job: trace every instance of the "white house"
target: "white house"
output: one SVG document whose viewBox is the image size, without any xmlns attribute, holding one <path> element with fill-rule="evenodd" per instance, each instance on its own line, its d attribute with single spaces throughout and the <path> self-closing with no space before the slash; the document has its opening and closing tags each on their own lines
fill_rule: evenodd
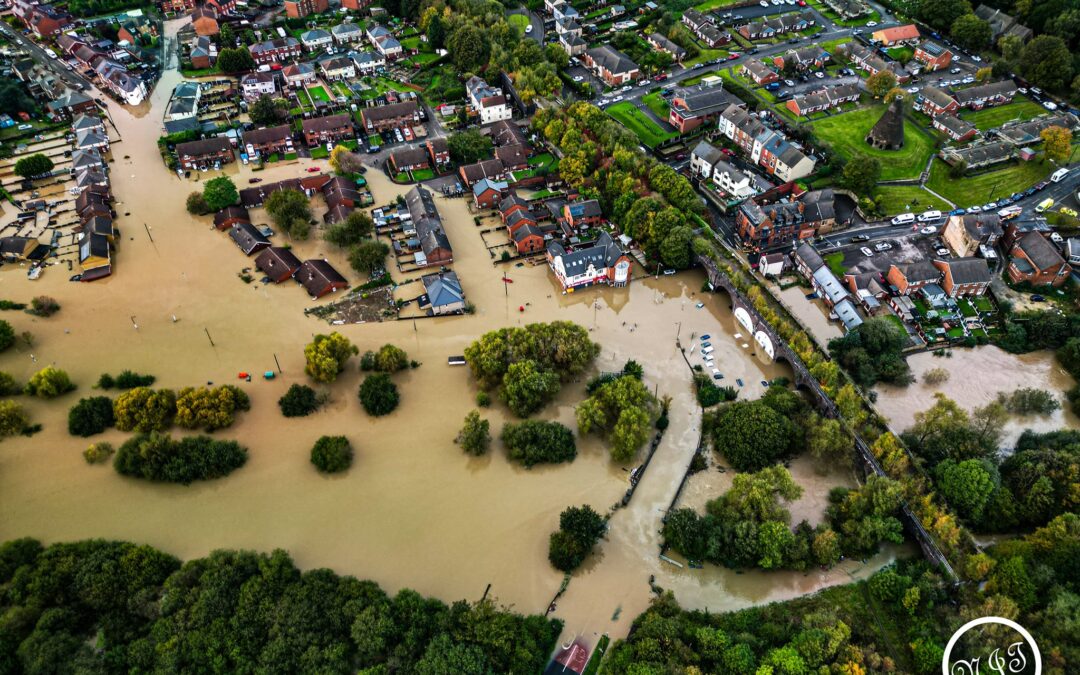
<svg viewBox="0 0 1080 675">
<path fill-rule="evenodd" d="M 367 32 L 368 38 L 376 50 L 381 54 L 388 59 L 394 59 L 399 57 L 403 54 L 403 49 L 401 44 L 392 34 L 389 30 L 383 26 L 376 24 L 369 28 Z"/>
<path fill-rule="evenodd" d="M 277 90 L 274 74 L 270 72 L 254 72 L 248 74 L 241 78 L 240 83 L 241 89 L 243 94 L 246 99 L 256 99 L 263 95 L 273 95 Z"/>
<path fill-rule="evenodd" d="M 718 161 L 713 168 L 712 179 L 715 185 L 727 194 L 739 199 L 745 199 L 757 193 L 749 176 L 736 168 L 726 161 Z"/>
<path fill-rule="evenodd" d="M 340 44 L 355 42 L 363 39 L 363 32 L 361 28 L 355 24 L 349 23 L 342 23 L 331 28 L 330 31 L 334 41 Z"/>
<path fill-rule="evenodd" d="M 364 52 L 350 52 L 350 55 L 358 71 L 362 74 L 369 74 L 380 68 L 386 67 L 386 58 L 381 54 L 377 52 L 366 51 Z"/>
<path fill-rule="evenodd" d="M 471 105 L 479 114 L 481 118 L 481 124 L 488 124 L 503 120 L 509 120 L 512 116 L 512 112 L 501 89 L 492 87 L 479 77 L 473 76 L 466 83 L 466 88 Z"/>
<path fill-rule="evenodd" d="M 321 29 L 312 29 L 301 34 L 301 42 L 306 50 L 311 51 L 317 51 L 328 47 L 332 44 L 333 39 L 330 33 Z"/>
</svg>

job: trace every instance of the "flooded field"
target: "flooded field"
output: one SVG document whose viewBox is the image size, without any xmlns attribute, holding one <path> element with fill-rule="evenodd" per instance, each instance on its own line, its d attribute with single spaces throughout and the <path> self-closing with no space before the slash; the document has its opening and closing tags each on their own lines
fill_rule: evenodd
<svg viewBox="0 0 1080 675">
<path fill-rule="evenodd" d="M 1064 406 L 1050 416 L 1013 416 L 1006 426 L 1003 441 L 1008 448 L 1025 429 L 1048 431 L 1064 428 L 1080 429 L 1080 419 L 1070 411 L 1063 392 L 1076 385 L 1072 378 L 1056 361 L 1052 352 L 1046 351 L 1020 355 L 1011 354 L 989 344 L 972 349 L 952 349 L 950 358 L 936 357 L 927 351 L 907 358 L 917 382 L 905 388 L 882 385 L 877 388 L 878 396 L 876 407 L 889 421 L 894 430 L 903 431 L 913 423 L 915 413 L 932 406 L 934 393 L 941 392 L 968 410 L 985 404 L 995 399 L 1000 392 L 1009 393 L 1018 388 L 1029 387 L 1051 391 Z M 923 384 L 922 377 L 925 372 L 936 367 L 946 368 L 951 376 L 945 383 L 934 386 Z"/>
<path fill-rule="evenodd" d="M 579 456 L 571 465 L 525 470 L 509 463 L 499 443 L 487 458 L 470 459 L 452 442 L 477 393 L 467 369 L 445 364 L 485 330 L 561 318 L 586 325 L 603 348 L 596 369 L 613 371 L 631 357 L 644 364 L 646 383 L 660 395 L 672 395 L 671 424 L 630 506 L 617 512 L 599 554 L 574 579 L 554 614 L 567 621 L 567 630 L 623 632 L 649 601 L 649 575 L 688 606 L 724 609 L 801 594 L 855 573 L 843 567 L 829 574 L 745 574 L 724 570 L 680 570 L 659 562 L 659 525 L 697 443 L 701 418 L 690 389 L 690 372 L 675 342 L 711 332 L 718 365 L 729 380 L 744 379 L 743 397 L 757 397 L 762 382 L 787 371 L 764 361 L 734 340 L 735 326 L 725 295 L 701 297 L 701 273 L 635 280 L 629 287 L 563 295 L 545 267 L 504 268 L 493 264 L 463 200 L 436 199 L 455 251 L 455 265 L 475 316 L 336 326 L 364 351 L 393 341 L 424 365 L 396 377 L 403 403 L 394 414 L 375 420 L 364 414 L 355 395 L 361 377 L 354 362 L 334 386 L 327 408 L 305 419 L 283 419 L 275 402 L 291 383 L 304 382 L 302 346 L 328 325 L 302 315 L 314 303 L 291 281 L 276 288 L 241 281 L 239 274 L 252 264 L 224 234 L 185 212 L 184 199 L 200 183 L 182 180 L 164 168 L 156 146 L 162 109 L 179 75 L 167 70 L 149 105 L 133 112 L 110 106 L 119 134 L 110 168 L 121 232 L 115 276 L 90 284 L 69 283 L 66 266 L 50 268 L 35 282 L 16 265 L 0 268 L 0 297 L 23 302 L 41 293 L 56 297 L 64 309 L 50 320 L 10 311 L 2 317 L 35 337 L 32 349 L 21 344 L 0 355 L 0 368 L 23 380 L 48 363 L 67 370 L 80 390 L 52 402 L 25 401 L 33 421 L 45 425 L 33 438 L 11 438 L 0 444 L 0 539 L 31 535 L 47 542 L 93 537 L 121 538 L 151 544 L 184 558 L 204 555 L 215 548 L 287 549 L 302 568 L 323 567 L 377 581 L 391 591 L 406 586 L 447 600 L 480 598 L 489 582 L 497 599 L 524 612 L 543 612 L 563 579 L 547 562 L 547 540 L 565 506 L 588 503 L 604 513 L 628 488 L 627 467 L 614 465 L 596 437 L 579 440 Z M 221 434 L 249 447 L 249 464 L 226 479 L 186 487 L 150 484 L 120 477 L 109 466 L 86 466 L 80 454 L 89 441 L 66 434 L 66 410 L 90 389 L 100 374 L 127 369 L 155 374 L 161 387 L 236 382 L 251 395 L 252 409 Z M 358 455 L 350 472 L 332 479 L 318 475 L 307 459 L 313 442 L 322 434 L 348 435 Z M 584 382 L 573 384 L 537 416 L 573 426 L 573 407 L 583 396 Z M 326 257 L 354 283 L 360 283 L 340 252 L 315 238 L 293 243 L 300 257 Z M 265 181 L 298 176 L 321 161 L 301 160 L 262 171 Z M 374 170 L 367 172 L 377 204 L 405 191 Z M 275 357 L 283 372 L 275 381 L 241 382 L 236 373 L 275 370 Z M 484 413 L 496 436 L 508 414 L 498 404 Z M 225 170 L 243 187 L 251 169 L 233 164 Z M 114 431 L 91 440 L 123 441 L 124 435 Z"/>
</svg>

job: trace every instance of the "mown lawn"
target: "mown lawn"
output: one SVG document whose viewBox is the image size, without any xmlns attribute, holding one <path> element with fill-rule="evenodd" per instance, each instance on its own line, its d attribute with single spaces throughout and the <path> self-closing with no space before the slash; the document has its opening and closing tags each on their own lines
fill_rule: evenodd
<svg viewBox="0 0 1080 675">
<path fill-rule="evenodd" d="M 844 252 L 837 252 L 826 255 L 823 259 L 828 267 L 836 276 L 841 277 L 846 273 L 848 268 L 843 264 L 844 260 Z"/>
<path fill-rule="evenodd" d="M 638 136 L 644 145 L 651 148 L 679 136 L 676 132 L 666 132 L 655 124 L 649 117 L 630 102 L 622 102 L 605 109 L 608 114 Z"/>
<path fill-rule="evenodd" d="M 934 151 L 932 137 L 909 120 L 905 119 L 905 142 L 903 147 L 897 151 L 879 150 L 871 147 L 864 140 L 867 134 L 884 112 L 885 106 L 881 104 L 834 116 L 812 123 L 813 134 L 828 144 L 846 160 L 850 159 L 858 153 L 877 158 L 881 163 L 881 180 L 918 178 Z"/>
<path fill-rule="evenodd" d="M 1000 126 L 1004 123 L 1015 119 L 1026 120 L 1036 117 L 1047 112 L 1043 107 L 1033 101 L 1019 95 L 1013 102 L 1005 105 L 988 108 L 977 111 L 965 111 L 961 113 L 960 117 L 970 122 L 982 131 Z"/>
<path fill-rule="evenodd" d="M 521 14 L 512 14 L 507 17 L 507 20 L 510 25 L 518 28 L 521 34 L 524 35 L 526 27 L 531 23 L 528 16 Z"/>
<path fill-rule="evenodd" d="M 700 12 L 707 12 L 720 7 L 724 7 L 730 5 L 736 4 L 741 0 L 705 0 L 693 8 Z"/>
<path fill-rule="evenodd" d="M 412 172 L 413 180 L 418 181 L 424 181 L 429 180 L 435 177 L 434 171 L 430 169 L 419 169 Z"/>
<path fill-rule="evenodd" d="M 961 207 L 984 204 L 992 199 L 999 199 L 1012 193 L 1025 190 L 1046 177 L 1052 172 L 1052 168 L 1039 161 L 1007 163 L 995 170 L 959 179 L 952 179 L 948 174 L 948 166 L 941 160 L 935 159 L 932 165 L 927 186 Z"/>
<path fill-rule="evenodd" d="M 661 96 L 659 92 L 653 92 L 642 97 L 642 101 L 649 107 L 652 112 L 662 119 L 666 119 L 669 114 L 669 105 L 665 99 Z"/>
<path fill-rule="evenodd" d="M 322 86 L 314 86 L 316 87 L 311 87 L 307 90 L 311 96 L 325 102 L 330 102 L 331 99 L 329 95 L 326 91 Z"/>
<path fill-rule="evenodd" d="M 887 215 L 891 216 L 902 213 L 932 209 L 947 211 L 952 208 L 945 202 L 917 185 L 884 185 L 877 188 L 874 196 L 882 198 L 882 205 Z"/>
</svg>

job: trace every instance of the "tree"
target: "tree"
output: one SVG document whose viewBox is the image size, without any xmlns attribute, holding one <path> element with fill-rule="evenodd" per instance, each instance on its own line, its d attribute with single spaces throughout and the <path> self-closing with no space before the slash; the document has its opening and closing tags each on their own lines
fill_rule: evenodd
<svg viewBox="0 0 1080 675">
<path fill-rule="evenodd" d="M 235 185 L 229 177 L 225 176 L 219 176 L 206 182 L 203 192 L 203 198 L 209 210 L 215 212 L 234 204 L 240 199 Z"/>
<path fill-rule="evenodd" d="M 365 273 L 370 274 L 374 271 L 383 267 L 386 257 L 390 251 L 389 246 L 381 241 L 370 239 L 365 239 L 352 247 L 349 254 L 350 265 L 359 273 Z"/>
<path fill-rule="evenodd" d="M 897 99 L 906 102 L 909 100 L 909 95 L 907 91 L 899 87 L 894 87 L 888 91 L 884 98 L 884 103 L 890 103 Z"/>
<path fill-rule="evenodd" d="M 1075 379 L 1080 379 L 1080 337 L 1072 337 L 1056 350 L 1055 355 L 1057 359 L 1067 372 L 1073 375 Z"/>
<path fill-rule="evenodd" d="M 977 522 L 983 517 L 983 511 L 996 487 L 995 478 L 983 460 L 972 459 L 959 462 L 948 460 L 942 462 L 936 469 L 938 487 L 950 505 L 964 518 Z"/>
<path fill-rule="evenodd" d="M 511 364 L 503 378 L 503 386 L 501 392 L 502 399 L 514 413 L 520 417 L 525 417 L 543 407 L 559 390 L 559 377 L 555 373 L 541 369 L 535 361 L 526 358 L 526 360 Z"/>
<path fill-rule="evenodd" d="M 363 167 L 361 156 L 350 151 L 348 147 L 341 145 L 336 145 L 330 154 L 329 163 L 332 169 L 339 175 L 347 175 L 360 173 Z"/>
<path fill-rule="evenodd" d="M 1062 164 L 1066 162 L 1071 155 L 1072 135 L 1071 130 L 1058 126 L 1050 126 L 1040 131 L 1040 138 L 1042 139 L 1044 152 L 1047 158 L 1057 163 Z"/>
<path fill-rule="evenodd" d="M 154 390 L 147 387 L 136 387 L 120 394 L 113 403 L 113 411 L 117 430 L 143 432 L 160 431 L 168 428 L 171 424 L 176 409 L 174 392 L 168 389 Z"/>
<path fill-rule="evenodd" d="M 24 393 L 46 399 L 51 399 L 71 391 L 76 388 L 65 371 L 51 366 L 47 366 L 32 376 L 24 389 Z"/>
<path fill-rule="evenodd" d="M 677 269 L 686 269 L 691 265 L 690 244 L 693 237 L 693 231 L 687 226 L 677 226 L 669 232 L 660 245 L 660 259 L 667 267 Z"/>
<path fill-rule="evenodd" d="M 955 19 L 951 25 L 950 33 L 956 42 L 970 52 L 978 52 L 989 46 L 992 36 L 992 30 L 988 22 L 981 19 L 971 12 Z"/>
<path fill-rule="evenodd" d="M 319 403 L 318 397 L 314 389 L 306 385 L 293 383 L 285 394 L 279 399 L 278 404 L 284 417 L 299 417 L 306 416 L 317 410 Z"/>
<path fill-rule="evenodd" d="M 12 436 L 23 432 L 29 425 L 29 418 L 20 403 L 9 400 L 0 400 L 0 437 Z"/>
<path fill-rule="evenodd" d="M 12 376 L 6 372 L 0 371 L 0 396 L 12 396 L 22 393 L 24 387 Z"/>
<path fill-rule="evenodd" d="M 0 319 L 0 352 L 4 351 L 11 347 L 15 341 L 15 335 L 14 330 L 10 324 L 5 320 Z"/>
<path fill-rule="evenodd" d="M 250 409 L 250 399 L 244 391 L 233 385 L 223 385 L 214 388 L 202 387 L 188 387 L 180 390 L 176 402 L 175 423 L 182 427 L 192 429 L 200 428 L 210 431 L 231 426 L 237 411 L 245 411 Z"/>
<path fill-rule="evenodd" d="M 791 421 L 759 401 L 745 402 L 736 401 L 720 411 L 713 433 L 714 444 L 737 471 L 757 471 L 769 466 L 788 454 L 795 431 Z"/>
<path fill-rule="evenodd" d="M 221 72 L 230 74 L 253 70 L 256 64 L 248 49 L 244 48 L 224 48 L 219 53 L 216 62 L 216 66 Z"/>
<path fill-rule="evenodd" d="M 13 78 L 0 79 L 0 112 L 15 117 L 21 112 L 33 113 L 37 108 L 34 100 L 19 81 Z"/>
<path fill-rule="evenodd" d="M 493 144 L 490 137 L 482 134 L 476 130 L 468 130 L 451 134 L 447 140 L 447 144 L 451 159 L 461 164 L 467 164 L 477 162 L 491 157 Z"/>
<path fill-rule="evenodd" d="M 988 82 L 993 75 L 993 67 L 984 67 L 977 70 L 975 75 L 976 81 L 980 83 L 984 83 Z"/>
<path fill-rule="evenodd" d="M 612 447 L 612 458 L 623 463 L 631 459 L 647 438 L 650 431 L 650 406 L 652 398 L 641 380 L 633 375 L 635 363 L 630 368 L 631 373 L 620 376 L 603 383 L 591 391 L 591 396 L 580 404 L 574 413 L 581 433 L 607 433 Z"/>
<path fill-rule="evenodd" d="M 845 164 L 842 175 L 842 181 L 844 185 L 858 195 L 867 196 L 871 195 L 876 187 L 881 171 L 880 161 L 876 158 L 861 154 L 856 154 Z"/>
<path fill-rule="evenodd" d="M 508 449 L 510 460 L 523 463 L 527 468 L 539 463 L 558 463 L 572 461 L 576 456 L 576 444 L 571 430 L 559 423 L 535 420 L 527 420 L 519 423 L 506 423 L 501 433 L 501 439 Z"/>
<path fill-rule="evenodd" d="M 135 436 L 122 444 L 117 453 L 113 466 L 118 473 L 148 480 L 188 484 L 196 480 L 207 480 L 223 477 L 245 464 L 247 459 L 247 450 L 234 441 L 214 440 L 207 436 L 189 436 L 174 441 L 169 435 L 155 432 Z"/>
<path fill-rule="evenodd" d="M 59 302 L 50 296 L 40 295 L 33 298 L 31 302 L 31 309 L 27 312 L 46 318 L 51 316 L 60 310 L 60 306 Z"/>
<path fill-rule="evenodd" d="M 39 153 L 20 158 L 15 164 L 14 173 L 23 178 L 34 178 L 48 173 L 52 171 L 54 167 L 54 162 L 44 154 Z"/>
<path fill-rule="evenodd" d="M 1020 68 L 1025 78 L 1037 86 L 1051 90 L 1059 90 L 1072 80 L 1073 71 L 1072 56 L 1068 47 L 1061 38 L 1050 35 L 1039 35 L 1024 45 L 1020 54 Z"/>
<path fill-rule="evenodd" d="M 186 200 L 186 208 L 189 213 L 193 215 L 205 215 L 211 212 L 210 208 L 201 192 L 190 192 Z"/>
<path fill-rule="evenodd" d="M 409 366 L 409 362 L 407 354 L 404 350 L 392 344 L 384 344 L 374 356 L 374 361 L 375 369 L 381 372 L 390 373 L 396 372 L 404 369 Z"/>
<path fill-rule="evenodd" d="M 249 108 L 249 116 L 252 122 L 261 126 L 271 126 L 280 123 L 284 118 L 287 111 L 287 103 L 282 99 L 276 99 L 270 95 L 264 94 L 259 97 Z"/>
<path fill-rule="evenodd" d="M 491 50 L 491 46 L 485 33 L 478 27 L 471 23 L 463 23 L 450 34 L 447 40 L 447 48 L 456 67 L 462 72 L 475 72 L 487 64 Z"/>
<path fill-rule="evenodd" d="M 839 465 L 843 466 L 849 464 L 853 442 L 843 428 L 839 420 L 814 416 L 813 423 L 806 427 L 806 441 L 811 454 L 820 462 L 826 462 L 832 466 Z"/>
<path fill-rule="evenodd" d="M 113 403 L 110 398 L 102 396 L 81 399 L 68 413 L 68 434 L 86 437 L 102 432 L 114 424 Z"/>
<path fill-rule="evenodd" d="M 311 463 L 316 466 L 318 470 L 324 473 L 336 473 L 346 470 L 351 466 L 353 458 L 353 451 L 349 442 L 345 436 L 321 436 L 311 450 Z"/>
<path fill-rule="evenodd" d="M 549 540 L 549 560 L 555 568 L 565 572 L 571 572 L 579 566 L 589 554 L 606 529 L 606 520 L 588 505 L 577 507 L 569 507 L 560 514 L 560 529 L 552 534 Z"/>
<path fill-rule="evenodd" d="M 340 248 L 346 248 L 358 244 L 373 231 L 373 223 L 370 217 L 362 211 L 358 210 L 351 212 L 346 219 L 332 225 L 324 234 L 324 239 Z"/>
<path fill-rule="evenodd" d="M 287 189 L 274 192 L 267 198 L 264 207 L 278 229 L 287 232 L 294 238 L 303 239 L 307 238 L 312 217 L 309 200 L 302 191 L 294 189 Z"/>
<path fill-rule="evenodd" d="M 921 19 L 938 30 L 948 30 L 958 18 L 972 12 L 972 7 L 969 0 L 937 0 L 933 2 L 922 2 L 918 4 L 918 14 Z"/>
<path fill-rule="evenodd" d="M 867 77 L 865 84 L 867 90 L 876 98 L 884 97 L 888 92 L 897 86 L 897 80 L 896 76 L 891 70 L 883 69 Z"/>
<path fill-rule="evenodd" d="M 83 453 L 84 460 L 89 464 L 98 464 L 107 461 L 113 454 L 115 450 L 111 443 L 105 442 L 100 442 L 89 445 Z"/>
<path fill-rule="evenodd" d="M 359 388 L 359 397 L 366 412 L 373 417 L 383 416 L 393 411 L 399 403 L 399 396 L 397 388 L 388 375 L 384 373 L 376 373 L 366 377 Z"/>
<path fill-rule="evenodd" d="M 329 335 L 321 334 L 315 336 L 312 342 L 307 345 L 304 350 L 306 363 L 305 372 L 317 382 L 324 383 L 332 383 L 344 369 L 348 359 L 359 352 L 358 348 L 340 333 L 334 332 Z"/>
<path fill-rule="evenodd" d="M 490 423 L 486 420 L 480 418 L 479 411 L 474 410 L 467 414 L 462 428 L 455 441 L 470 455 L 479 456 L 484 455 L 487 451 L 491 441 L 490 430 Z"/>
</svg>

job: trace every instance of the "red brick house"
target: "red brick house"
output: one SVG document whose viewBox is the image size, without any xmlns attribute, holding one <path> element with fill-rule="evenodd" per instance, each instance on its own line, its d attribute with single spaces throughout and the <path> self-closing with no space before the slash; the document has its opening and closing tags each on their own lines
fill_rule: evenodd
<svg viewBox="0 0 1080 675">
<path fill-rule="evenodd" d="M 234 159 L 232 146 L 227 139 L 220 137 L 181 143 L 176 146 L 177 160 L 180 167 L 185 170 L 195 170 L 211 167 L 216 163 L 225 164 L 231 163 Z"/>
<path fill-rule="evenodd" d="M 399 173 L 431 168 L 431 156 L 425 147 L 417 147 L 415 148 L 406 148 L 394 151 L 390 156 L 390 161 L 395 172 Z"/>
<path fill-rule="evenodd" d="M 215 7 L 204 5 L 195 8 L 192 14 L 192 25 L 197 35 L 202 36 L 211 36 L 219 34 L 220 30 L 219 15 Z"/>
<path fill-rule="evenodd" d="M 219 211 L 215 214 L 214 223 L 217 230 L 224 231 L 229 230 L 240 223 L 251 223 L 250 215 L 246 207 L 239 205 L 230 205 Z"/>
<path fill-rule="evenodd" d="M 472 187 L 475 206 L 479 209 L 494 209 L 499 205 L 508 191 L 508 184 L 504 181 L 497 181 L 484 178 L 476 182 Z"/>
<path fill-rule="evenodd" d="M 991 274 L 985 259 L 981 258 L 971 257 L 964 258 L 934 261 L 934 265 L 943 275 L 941 286 L 948 296 L 953 297 L 974 296 L 983 295 L 989 286 Z"/>
<path fill-rule="evenodd" d="M 871 39 L 883 46 L 887 47 L 904 44 L 915 44 L 921 37 L 918 28 L 913 24 L 898 26 L 879 30 L 872 33 Z"/>
<path fill-rule="evenodd" d="M 525 254 L 539 252 L 545 249 L 545 242 L 542 231 L 535 224 L 525 223 L 512 232 L 510 236 L 519 254 Z"/>
<path fill-rule="evenodd" d="M 898 265 L 891 265 L 887 273 L 886 278 L 889 283 L 897 288 L 900 295 L 909 295 L 929 284 L 938 283 L 941 273 L 939 269 L 932 263 L 926 260 Z"/>
<path fill-rule="evenodd" d="M 242 142 L 249 156 L 266 155 L 277 153 L 290 153 L 294 151 L 291 128 L 288 124 L 274 127 L 259 129 L 243 133 Z"/>
<path fill-rule="evenodd" d="M 778 73 L 761 61 L 752 60 L 743 64 L 741 68 L 742 74 L 749 76 L 757 85 L 765 85 L 779 81 L 780 78 Z"/>
<path fill-rule="evenodd" d="M 364 108 L 359 111 L 366 130 L 379 132 L 416 124 L 419 120 L 418 106 L 414 100 L 398 103 Z"/>
<path fill-rule="evenodd" d="M 951 63 L 953 55 L 949 49 L 939 43 L 930 40 L 926 40 L 919 44 L 914 53 L 913 59 L 922 64 L 925 70 L 932 71 L 948 68 Z"/>
<path fill-rule="evenodd" d="M 500 202 L 499 206 L 500 214 L 505 225 L 510 216 L 515 213 L 519 213 L 530 214 L 529 202 L 517 195 L 515 191 L 511 190 L 507 196 Z"/>
<path fill-rule="evenodd" d="M 441 137 L 428 140 L 425 144 L 431 160 L 434 165 L 442 165 L 450 163 L 450 158 L 447 140 Z"/>
<path fill-rule="evenodd" d="M 274 282 L 279 283 L 293 277 L 303 264 L 290 249 L 279 247 L 271 247 L 264 250 L 255 258 L 255 266 Z"/>
<path fill-rule="evenodd" d="M 291 18 L 301 18 L 313 14 L 319 14 L 325 12 L 329 9 L 329 5 L 328 0 L 285 0 L 284 5 L 286 11 L 286 15 Z"/>
<path fill-rule="evenodd" d="M 1032 231 L 1020 238 L 1013 246 L 1010 252 L 1011 258 L 1007 271 L 1012 282 L 1026 282 L 1036 285 L 1050 285 L 1056 287 L 1062 286 L 1068 279 L 1072 269 L 1052 244 L 1038 232 Z"/>
<path fill-rule="evenodd" d="M 334 143 L 344 140 L 351 139 L 355 136 L 351 117 L 347 114 L 336 114 L 327 116 L 302 120 L 302 132 L 306 143 L 310 148 L 326 143 Z"/>
<path fill-rule="evenodd" d="M 295 274 L 295 278 L 299 280 L 314 300 L 332 292 L 348 288 L 348 282 L 342 275 L 325 260 L 319 259 L 310 259 L 303 262 Z"/>
<path fill-rule="evenodd" d="M 942 115 L 953 115 L 959 110 L 960 106 L 957 100 L 940 88 L 933 86 L 926 86 L 917 95 L 913 106 L 915 110 L 922 112 L 931 117 Z"/>
<path fill-rule="evenodd" d="M 278 63 L 294 60 L 302 56 L 303 51 L 299 41 L 291 37 L 269 40 L 251 45 L 248 48 L 256 64 L 260 65 Z"/>
</svg>

